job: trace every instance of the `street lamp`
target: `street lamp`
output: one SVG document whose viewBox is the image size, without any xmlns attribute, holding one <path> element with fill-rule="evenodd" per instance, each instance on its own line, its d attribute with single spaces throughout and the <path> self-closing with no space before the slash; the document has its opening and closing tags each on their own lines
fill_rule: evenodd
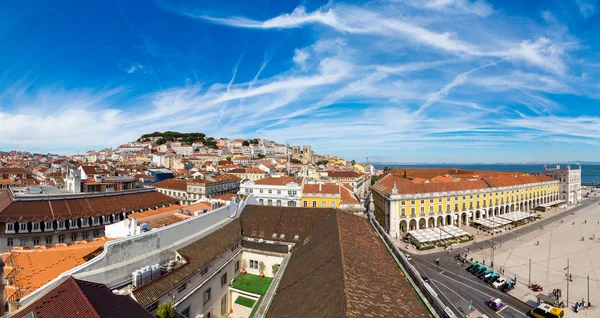
<svg viewBox="0 0 600 318">
<path fill-rule="evenodd" d="M 568 257 L 567 262 L 567 267 L 566 267 L 563 269 L 567 271 L 567 301 L 566 305 L 568 308 L 569 304 L 569 289 L 570 273 L 569 268 L 570 270 L 569 259 Z"/>
</svg>

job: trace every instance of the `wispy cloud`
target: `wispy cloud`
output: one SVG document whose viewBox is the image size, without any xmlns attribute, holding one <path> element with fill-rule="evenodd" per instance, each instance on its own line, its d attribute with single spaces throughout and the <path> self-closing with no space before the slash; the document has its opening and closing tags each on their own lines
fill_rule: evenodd
<svg viewBox="0 0 600 318">
<path fill-rule="evenodd" d="M 597 1 L 593 0 L 574 0 L 582 16 L 587 19 L 596 14 L 598 4 Z"/>
</svg>

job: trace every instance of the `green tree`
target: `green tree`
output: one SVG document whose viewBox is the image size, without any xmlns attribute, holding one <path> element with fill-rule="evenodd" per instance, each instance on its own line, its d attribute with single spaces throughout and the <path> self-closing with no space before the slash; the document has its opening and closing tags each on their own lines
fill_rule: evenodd
<svg viewBox="0 0 600 318">
<path fill-rule="evenodd" d="M 403 177 L 404 178 L 406 179 L 407 178 L 407 174 L 406 170 L 404 170 Z"/>
<path fill-rule="evenodd" d="M 249 146 L 250 144 L 248 140 L 244 140 L 242 144 L 242 146 Z"/>
<path fill-rule="evenodd" d="M 371 176 L 371 185 L 374 185 L 379 179 L 379 177 L 375 175 L 373 176 Z"/>
<path fill-rule="evenodd" d="M 164 137 L 160 137 L 162 138 L 159 138 L 156 142 L 157 145 L 161 145 L 166 143 L 167 141 Z"/>
<path fill-rule="evenodd" d="M 356 163 L 356 161 L 354 160 L 353 161 L 352 159 L 351 164 L 353 167 Z"/>
<path fill-rule="evenodd" d="M 157 310 L 156 315 L 157 318 L 174 318 L 175 316 L 175 312 L 173 306 L 171 302 L 168 302 L 160 304 Z"/>
<path fill-rule="evenodd" d="M 293 163 L 298 164 L 302 163 L 301 160 L 295 159 L 291 159 L 290 162 Z"/>
<path fill-rule="evenodd" d="M 384 165 L 383 171 L 386 172 L 390 170 L 390 168 L 386 165 L 385 167 Z"/>
<path fill-rule="evenodd" d="M 265 155 L 261 154 L 259 154 L 256 156 L 260 159 L 266 158 L 265 157 Z"/>
<path fill-rule="evenodd" d="M 227 162 L 228 161 L 232 161 L 232 158 L 230 157 L 226 157 Z"/>
</svg>

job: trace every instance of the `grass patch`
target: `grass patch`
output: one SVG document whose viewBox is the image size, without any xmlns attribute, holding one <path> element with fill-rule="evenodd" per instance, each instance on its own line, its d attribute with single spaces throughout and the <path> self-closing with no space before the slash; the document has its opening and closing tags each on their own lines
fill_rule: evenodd
<svg viewBox="0 0 600 318">
<path fill-rule="evenodd" d="M 247 298 L 242 296 L 240 296 L 236 299 L 235 303 L 245 307 L 252 308 L 254 304 L 256 301 L 252 299 Z"/>
<path fill-rule="evenodd" d="M 265 294 L 273 279 L 268 277 L 261 278 L 257 275 L 247 274 L 244 275 L 240 274 L 235 279 L 233 283 L 233 288 L 234 288 L 249 292 L 262 295 L 266 295 Z"/>
</svg>

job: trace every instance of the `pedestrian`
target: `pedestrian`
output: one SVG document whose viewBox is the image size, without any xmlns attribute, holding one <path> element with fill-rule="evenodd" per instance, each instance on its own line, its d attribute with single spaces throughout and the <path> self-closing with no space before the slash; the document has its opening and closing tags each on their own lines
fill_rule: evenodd
<svg viewBox="0 0 600 318">
<path fill-rule="evenodd" d="M 482 260 L 482 264 L 485 265 L 485 260 L 486 259 Z"/>
<path fill-rule="evenodd" d="M 515 273 L 514 278 L 515 284 L 517 281 L 517 273 L 516 275 Z"/>
<path fill-rule="evenodd" d="M 569 278 L 570 282 L 574 281 L 572 279 L 572 274 L 569 274 Z"/>
</svg>

